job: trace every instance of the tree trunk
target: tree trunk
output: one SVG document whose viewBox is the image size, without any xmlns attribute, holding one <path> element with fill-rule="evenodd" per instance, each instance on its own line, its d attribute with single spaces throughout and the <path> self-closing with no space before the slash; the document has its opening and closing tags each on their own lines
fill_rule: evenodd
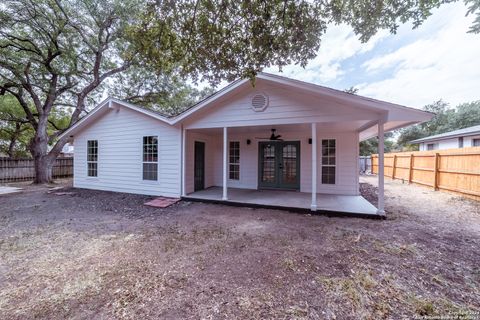
<svg viewBox="0 0 480 320">
<path fill-rule="evenodd" d="M 52 170 L 55 159 L 54 158 L 52 162 L 50 155 L 45 155 L 47 156 L 38 157 L 34 158 L 35 176 L 34 183 L 37 184 L 42 184 L 49 183 L 53 181 L 52 174 Z"/>
<path fill-rule="evenodd" d="M 14 158 L 14 147 L 15 149 L 16 140 L 15 138 L 11 138 L 10 142 L 8 147 L 7 154 L 9 158 Z"/>
<path fill-rule="evenodd" d="M 56 156 L 48 152 L 48 145 L 47 122 L 47 118 L 44 116 L 39 118 L 38 126 L 35 135 L 32 139 L 30 143 L 30 150 L 34 160 L 35 174 L 34 184 L 44 184 L 49 183 L 53 181 L 52 176 L 52 169 Z"/>
<path fill-rule="evenodd" d="M 15 130 L 12 134 L 10 138 L 7 154 L 10 158 L 14 158 L 14 151 L 17 141 L 18 137 L 20 136 L 21 130 L 21 124 L 17 122 L 15 125 Z"/>
</svg>

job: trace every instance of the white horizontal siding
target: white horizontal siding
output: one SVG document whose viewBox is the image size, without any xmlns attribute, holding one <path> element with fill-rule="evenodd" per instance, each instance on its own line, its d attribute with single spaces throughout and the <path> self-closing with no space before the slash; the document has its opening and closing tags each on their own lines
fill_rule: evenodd
<svg viewBox="0 0 480 320">
<path fill-rule="evenodd" d="M 459 148 L 459 139 L 457 138 L 448 138 L 450 139 L 437 140 L 432 142 L 428 142 L 422 143 L 421 142 L 419 150 L 424 151 L 428 150 L 427 146 L 429 145 L 427 144 L 434 144 L 436 145 L 434 150 L 442 150 L 446 149 Z M 470 146 L 468 139 L 466 142 L 464 139 L 464 145 L 462 146 L 466 147 Z"/>
<path fill-rule="evenodd" d="M 467 147 L 473 147 L 474 145 L 473 146 L 474 139 L 480 139 L 480 135 L 476 135 L 478 136 L 473 136 L 465 137 L 464 140 L 464 146 Z"/>
<path fill-rule="evenodd" d="M 330 194 L 359 195 L 358 174 L 358 132 L 329 133 L 319 131 L 318 136 L 318 152 L 317 157 L 318 161 L 317 192 L 321 193 Z M 200 139 L 206 142 L 207 153 L 212 164 L 207 168 L 206 175 L 208 182 L 207 187 L 212 185 L 217 186 L 223 186 L 223 163 L 222 144 L 223 138 L 222 134 L 214 135 L 200 135 L 196 133 L 188 133 L 187 165 L 187 193 L 193 192 L 193 140 Z M 229 141 L 240 141 L 240 180 L 228 180 L 228 186 L 237 188 L 258 189 L 258 141 L 254 137 L 265 136 L 265 131 L 260 131 L 256 133 L 240 134 L 228 133 Z M 282 138 L 286 141 L 300 141 L 300 192 L 311 192 L 312 175 L 311 154 L 312 150 L 308 140 L 311 136 L 310 131 L 282 132 Z M 321 183 L 321 139 L 337 139 L 337 152 L 336 183 L 332 185 L 325 185 Z M 247 145 L 247 139 L 251 139 L 251 144 Z"/>
<path fill-rule="evenodd" d="M 204 134 L 191 132 L 187 131 L 186 142 L 186 164 L 185 168 L 186 172 L 185 183 L 185 189 L 187 194 L 194 191 L 194 146 L 196 141 L 205 143 L 205 188 L 207 188 L 215 185 L 215 172 L 218 168 L 215 163 L 215 159 L 223 154 L 218 142 L 219 137 L 212 136 Z"/>
<path fill-rule="evenodd" d="M 316 122 L 320 123 L 326 122 L 366 120 L 378 119 L 379 114 L 374 112 L 356 107 L 347 106 L 327 97 L 319 97 L 293 90 L 289 90 L 260 80 L 255 88 L 247 87 L 231 97 L 223 99 L 198 112 L 185 122 L 185 128 L 201 128 L 251 126 L 260 125 L 306 123 Z M 269 105 L 263 112 L 256 112 L 251 109 L 251 96 L 257 92 L 263 92 L 269 97 Z"/>
<path fill-rule="evenodd" d="M 74 137 L 74 187 L 151 195 L 158 195 L 178 197 L 180 193 L 181 173 L 181 130 L 124 107 L 120 107 L 119 112 L 113 109 Z M 143 136 L 157 136 L 159 145 L 158 176 L 158 181 L 143 181 L 142 176 L 142 156 Z M 98 177 L 87 177 L 86 150 L 87 140 L 98 140 Z"/>
</svg>

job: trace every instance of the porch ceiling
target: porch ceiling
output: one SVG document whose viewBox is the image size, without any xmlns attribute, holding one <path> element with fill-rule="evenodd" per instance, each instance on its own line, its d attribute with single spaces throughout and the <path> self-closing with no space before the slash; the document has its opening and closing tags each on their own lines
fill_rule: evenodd
<svg viewBox="0 0 480 320">
<path fill-rule="evenodd" d="M 270 134 L 270 129 L 275 128 L 278 134 L 282 134 L 282 132 L 295 132 L 306 131 L 310 132 L 311 128 L 311 123 L 301 123 L 299 124 L 275 124 L 258 126 L 228 127 L 229 134 L 238 134 L 261 133 Z M 337 122 L 318 123 L 317 128 L 318 132 L 347 132 L 357 131 L 368 123 L 368 121 L 364 121 L 358 120 L 359 121 Z M 201 129 L 187 129 L 191 132 L 197 132 L 212 135 L 223 134 L 223 128 L 203 128 Z"/>
</svg>

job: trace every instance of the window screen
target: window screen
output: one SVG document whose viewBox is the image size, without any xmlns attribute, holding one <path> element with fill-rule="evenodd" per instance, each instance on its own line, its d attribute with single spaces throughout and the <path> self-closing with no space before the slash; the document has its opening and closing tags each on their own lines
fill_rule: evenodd
<svg viewBox="0 0 480 320">
<path fill-rule="evenodd" d="M 327 139 L 322 141 L 322 156 L 321 160 L 322 166 L 322 184 L 335 184 L 336 176 L 336 139 Z"/>
<path fill-rule="evenodd" d="M 229 179 L 234 180 L 239 180 L 240 175 L 240 142 L 238 141 L 230 141 L 229 146 Z"/>
<path fill-rule="evenodd" d="M 143 180 L 154 180 L 154 181 L 158 179 L 158 140 L 156 136 L 144 136 L 143 139 Z"/>
<path fill-rule="evenodd" d="M 87 143 L 87 175 L 90 177 L 97 177 L 98 175 L 98 141 L 96 140 L 88 140 Z"/>
</svg>

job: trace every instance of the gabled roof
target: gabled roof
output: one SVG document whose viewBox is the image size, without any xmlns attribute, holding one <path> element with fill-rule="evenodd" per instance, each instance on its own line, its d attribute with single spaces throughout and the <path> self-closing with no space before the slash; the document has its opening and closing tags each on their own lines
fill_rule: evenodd
<svg viewBox="0 0 480 320">
<path fill-rule="evenodd" d="M 114 103 L 135 111 L 144 114 L 160 121 L 171 125 L 172 124 L 171 120 L 167 117 L 163 115 L 158 112 L 135 105 L 121 100 L 109 97 L 103 101 L 96 107 L 92 110 L 85 116 L 75 123 L 75 124 L 60 135 L 59 138 L 60 139 L 66 136 L 70 136 L 79 131 L 86 126 L 98 118 L 105 113 L 105 110 L 115 108 Z"/>
<path fill-rule="evenodd" d="M 480 125 L 476 125 L 476 126 L 469 127 L 444 133 L 430 136 L 423 138 L 414 140 L 409 143 L 418 143 L 434 141 L 441 140 L 448 138 L 462 137 L 465 136 L 480 135 Z"/>
<path fill-rule="evenodd" d="M 372 110 L 381 114 L 396 115 L 389 119 L 385 119 L 385 131 L 389 131 L 412 124 L 429 120 L 434 114 L 427 112 L 421 110 L 357 95 L 334 89 L 281 76 L 265 73 L 259 73 L 255 78 L 294 88 L 299 89 L 326 97 L 332 97 L 341 101 L 346 104 L 350 104 L 358 107 L 360 113 L 362 108 Z M 63 133 L 60 137 L 70 136 L 79 131 L 100 116 L 107 110 L 112 109 L 112 104 L 116 104 L 144 114 L 169 125 L 176 125 L 200 110 L 210 105 L 224 96 L 249 83 L 250 79 L 240 79 L 235 81 L 213 94 L 200 101 L 176 116 L 168 117 L 157 112 L 120 100 L 113 98 L 108 98 L 101 103 L 86 116 L 81 119 L 70 128 Z M 378 119 L 370 122 L 360 129 L 360 138 L 363 140 L 375 136 Z"/>
<path fill-rule="evenodd" d="M 419 115 L 424 116 L 429 114 L 433 117 L 433 113 L 384 101 L 366 97 L 319 85 L 268 73 L 261 72 L 257 74 L 256 78 L 271 81 L 293 87 L 300 88 L 310 91 L 316 92 L 323 95 L 330 96 L 334 96 L 372 108 L 388 111 L 390 108 L 399 109 L 415 113 Z M 176 123 L 188 117 L 197 111 L 208 105 L 227 93 L 244 84 L 250 81 L 249 79 L 240 79 L 231 83 L 219 91 L 208 97 L 202 100 L 173 118 L 173 122 Z"/>
</svg>

